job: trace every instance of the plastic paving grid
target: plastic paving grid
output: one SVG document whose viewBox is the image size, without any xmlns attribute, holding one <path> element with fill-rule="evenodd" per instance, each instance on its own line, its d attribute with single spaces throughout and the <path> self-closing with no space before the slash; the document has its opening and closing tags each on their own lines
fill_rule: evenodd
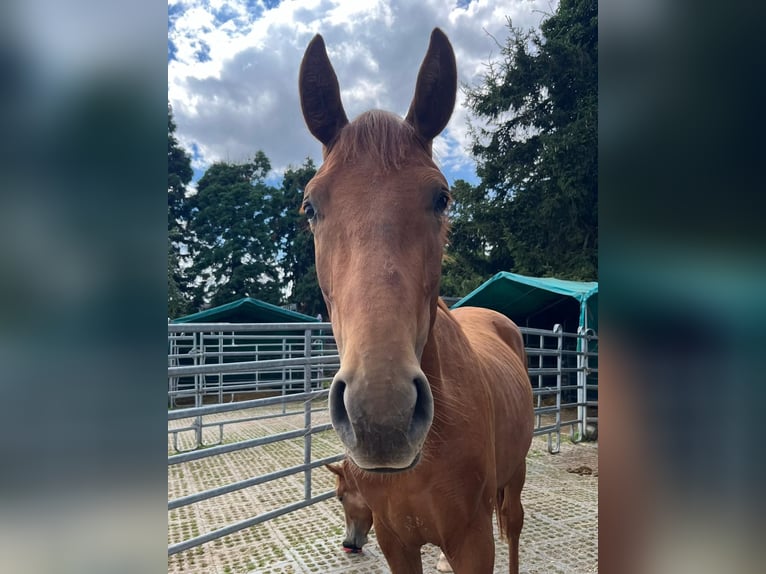
<svg viewBox="0 0 766 574">
<path fill-rule="evenodd" d="M 584 574 L 598 571 L 597 543 L 598 537 L 598 449 L 594 443 L 573 444 L 562 436 L 561 453 L 548 455 L 546 438 L 539 437 L 534 440 L 528 459 L 527 480 L 523 494 L 525 523 L 521 539 L 520 564 L 522 573 L 551 573 Z M 354 573 L 389 573 L 373 531 L 362 555 L 349 555 L 340 550 L 344 527 L 341 504 L 331 499 L 169 557 L 168 572 L 189 574 Z M 303 476 L 302 473 L 168 512 L 168 544 L 174 543 L 297 501 L 303 498 Z M 303 439 L 287 441 L 168 467 L 168 497 L 174 498 L 301 463 L 303 459 Z M 302 427 L 303 412 L 288 417 L 228 425 L 223 436 L 226 443 Z M 312 460 L 338 453 L 342 450 L 333 431 L 313 436 Z M 332 474 L 317 468 L 312 474 L 314 496 L 334 487 Z M 495 572 L 508 573 L 508 550 L 505 542 L 496 536 Z M 435 573 L 439 548 L 427 546 L 422 550 L 424 572 Z M 179 435 L 179 445 L 192 446 L 191 432 Z M 328 422 L 327 413 L 313 413 L 313 424 Z M 596 474 L 580 474 L 568 471 L 580 467 L 591 469 Z M 209 442 L 218 441 L 218 429 L 209 431 Z M 188 421 L 173 421 L 170 426 L 185 427 Z M 209 416 L 204 421 L 215 421 L 217 416 Z M 237 419 L 248 415 L 237 412 Z"/>
</svg>

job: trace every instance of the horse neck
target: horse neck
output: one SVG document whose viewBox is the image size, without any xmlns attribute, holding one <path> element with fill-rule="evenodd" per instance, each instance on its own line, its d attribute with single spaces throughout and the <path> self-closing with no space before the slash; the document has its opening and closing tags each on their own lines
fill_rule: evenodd
<svg viewBox="0 0 766 574">
<path fill-rule="evenodd" d="M 456 361 L 469 360 L 473 353 L 469 343 L 461 327 L 452 316 L 447 306 L 439 298 L 435 319 L 429 334 L 423 353 L 421 361 L 421 368 L 428 378 L 435 399 L 452 393 L 449 384 L 453 374 L 454 366 Z"/>
<path fill-rule="evenodd" d="M 491 393 L 484 374 L 484 368 L 474 347 L 460 324 L 441 300 L 437 309 L 437 315 L 424 350 L 421 366 L 429 381 L 434 400 L 434 418 L 424 446 L 424 459 L 441 468 L 450 461 L 448 454 L 450 450 L 455 448 L 472 450 L 471 458 L 466 459 L 473 467 L 479 468 L 493 460 L 493 451 L 489 446 L 493 441 L 491 430 L 494 424 Z M 478 444 L 486 445 L 484 449 L 474 448 Z"/>
</svg>

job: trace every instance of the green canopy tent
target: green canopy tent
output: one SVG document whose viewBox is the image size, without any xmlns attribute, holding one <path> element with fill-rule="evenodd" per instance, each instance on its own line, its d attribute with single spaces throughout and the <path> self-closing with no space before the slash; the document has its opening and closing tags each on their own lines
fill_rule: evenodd
<svg viewBox="0 0 766 574">
<path fill-rule="evenodd" d="M 250 297 L 246 297 L 236 301 L 175 319 L 172 323 L 274 323 L 318 322 L 317 318 L 292 311 Z"/>
<path fill-rule="evenodd" d="M 598 331 L 598 282 L 582 282 L 548 278 L 530 277 L 508 272 L 500 272 L 454 304 L 452 309 L 464 306 L 475 306 L 493 309 L 509 317 L 520 326 L 544 329 L 551 329 L 556 323 L 561 324 L 565 332 L 577 332 L 578 327 L 589 328 Z"/>
<path fill-rule="evenodd" d="M 178 357 L 176 364 L 180 366 L 196 364 L 193 352 L 200 344 L 210 353 L 203 360 L 203 364 L 215 364 L 253 360 L 279 359 L 284 357 L 286 341 L 299 346 L 303 344 L 304 331 L 291 329 L 288 324 L 283 330 L 257 333 L 236 333 L 222 339 L 217 333 L 199 334 L 191 340 L 188 335 L 179 339 L 168 349 Z M 170 323 L 179 324 L 204 323 L 228 323 L 232 324 L 253 323 L 319 323 L 317 318 L 292 311 L 252 298 L 246 297 L 233 302 L 175 319 Z M 302 369 L 291 369 L 285 374 L 278 369 L 271 371 L 262 371 L 257 374 L 241 374 L 235 373 L 223 375 L 227 383 L 253 383 L 255 389 L 260 384 L 285 380 L 292 385 L 289 390 L 302 391 L 304 374 Z M 179 389 L 194 387 L 194 376 L 179 377 L 176 384 Z M 219 379 L 219 375 L 205 375 L 206 384 L 214 386 Z M 220 331 L 227 332 L 225 326 Z M 320 340 L 317 345 L 324 344 Z M 250 395 L 242 395 L 245 399 Z"/>
</svg>

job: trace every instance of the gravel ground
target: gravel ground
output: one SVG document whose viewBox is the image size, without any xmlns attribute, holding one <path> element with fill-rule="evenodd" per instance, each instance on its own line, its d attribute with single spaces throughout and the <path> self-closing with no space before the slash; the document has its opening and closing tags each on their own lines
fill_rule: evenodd
<svg viewBox="0 0 766 574">
<path fill-rule="evenodd" d="M 548 454 L 546 438 L 535 438 L 528 457 L 527 481 L 522 496 L 525 512 L 525 525 L 522 532 L 520 558 L 521 572 L 582 574 L 598 572 L 598 448 L 596 443 L 575 444 L 562 437 L 561 451 L 554 455 Z M 341 549 L 344 525 L 341 506 L 334 498 L 172 556 L 168 558 L 168 572 L 190 574 L 343 573 L 389 573 L 373 532 L 362 555 L 347 555 Z M 303 474 L 298 474 L 168 512 L 168 545 L 303 499 Z M 303 462 L 303 439 L 295 439 L 168 467 L 168 498 L 176 498 Z M 225 425 L 224 444 L 303 427 L 303 412 L 292 416 Z M 313 436 L 312 455 L 314 460 L 342 452 L 334 431 L 329 431 Z M 312 474 L 314 496 L 333 489 L 333 476 L 322 468 Z M 496 538 L 496 572 L 508 573 L 507 543 Z M 434 572 L 439 550 L 427 545 L 423 550 L 424 573 Z M 205 422 L 264 414 L 261 410 L 205 417 Z M 179 448 L 191 448 L 192 432 L 179 433 Z M 205 431 L 206 443 L 218 441 L 218 430 L 214 428 Z M 327 412 L 313 413 L 313 424 L 328 422 Z M 188 419 L 169 423 L 169 429 L 188 425 Z M 169 437 L 168 452 L 174 454 Z"/>
</svg>

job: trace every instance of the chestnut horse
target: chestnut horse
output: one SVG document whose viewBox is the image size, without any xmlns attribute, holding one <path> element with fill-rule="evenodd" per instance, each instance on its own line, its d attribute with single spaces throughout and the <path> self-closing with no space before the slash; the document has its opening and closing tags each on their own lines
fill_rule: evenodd
<svg viewBox="0 0 766 574">
<path fill-rule="evenodd" d="M 372 512 L 350 478 L 346 478 L 346 474 L 350 472 L 348 459 L 339 464 L 326 464 L 326 468 L 336 475 L 336 496 L 343 508 L 346 528 L 342 545 L 344 550 L 349 553 L 361 553 L 363 547 L 368 541 L 368 535 L 373 525 L 373 519 Z M 442 551 L 437 561 L 437 570 L 441 572 L 453 572 L 451 567 Z"/>
<path fill-rule="evenodd" d="M 343 508 L 346 527 L 345 535 L 342 544 L 344 550 L 351 553 L 361 552 L 363 547 L 368 541 L 368 534 L 373 525 L 373 516 L 371 510 L 353 483 L 346 476 L 349 471 L 349 462 L 345 460 L 337 465 L 327 464 L 326 468 L 336 475 L 336 496 Z"/>
<path fill-rule="evenodd" d="M 447 209 L 450 198 L 447 182 L 432 160 L 432 141 L 447 125 L 455 104 L 457 76 L 454 52 L 444 33 L 435 28 L 417 78 L 414 98 L 405 119 L 384 111 L 369 111 L 349 122 L 341 102 L 339 84 L 319 34 L 309 43 L 301 65 L 299 83 L 303 115 L 310 132 L 322 143 L 324 162 L 306 188 L 302 207 L 314 234 L 317 277 L 328 309 L 341 360 L 328 395 L 331 421 L 348 454 L 351 479 L 372 512 L 378 541 L 393 574 L 422 572 L 420 549 L 426 542 L 440 546 L 456 573 L 492 573 L 494 562 L 493 511 L 497 508 L 499 527 L 510 543 L 510 573 L 518 573 L 518 541 L 524 519 L 520 496 L 525 478 L 525 456 L 531 443 L 533 424 L 532 396 L 520 334 L 513 321 L 487 309 L 463 308 L 451 313 L 438 296 L 443 250 L 448 231 Z"/>
</svg>

